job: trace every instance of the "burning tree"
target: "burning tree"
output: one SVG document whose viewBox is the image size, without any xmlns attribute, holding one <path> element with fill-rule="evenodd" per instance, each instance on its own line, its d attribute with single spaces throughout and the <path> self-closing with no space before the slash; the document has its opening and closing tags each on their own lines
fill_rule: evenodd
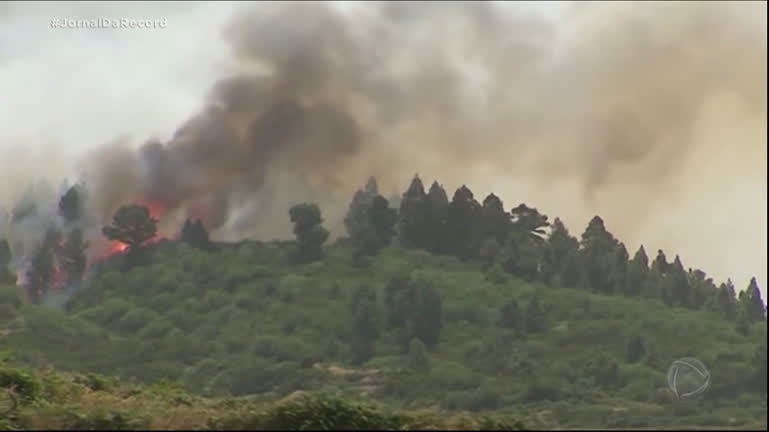
<svg viewBox="0 0 769 432">
<path fill-rule="evenodd" d="M 113 217 L 112 224 L 103 227 L 102 232 L 108 239 L 120 242 L 126 245 L 129 252 L 133 251 L 147 241 L 155 237 L 157 233 L 157 224 L 158 220 L 152 217 L 148 207 L 137 205 L 127 205 L 119 208 Z"/>
</svg>

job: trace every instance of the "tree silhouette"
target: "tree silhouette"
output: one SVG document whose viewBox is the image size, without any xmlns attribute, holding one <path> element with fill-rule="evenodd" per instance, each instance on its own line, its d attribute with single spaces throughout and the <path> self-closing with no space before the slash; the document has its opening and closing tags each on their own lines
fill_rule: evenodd
<svg viewBox="0 0 769 432">
<path fill-rule="evenodd" d="M 415 176 L 412 181 L 408 189 L 403 195 L 400 205 L 399 216 L 400 214 L 400 239 L 402 244 L 407 247 L 420 248 L 426 248 L 428 244 L 429 228 L 429 221 L 428 204 L 422 181 L 418 176 Z"/>
<path fill-rule="evenodd" d="M 317 260 L 322 257 L 322 246 L 329 237 L 329 232 L 321 225 L 323 221 L 319 207 L 315 204 L 303 203 L 291 207 L 289 211 L 290 220 L 294 225 L 294 233 L 296 237 L 297 245 L 295 258 L 297 262 L 303 263 Z"/>
<path fill-rule="evenodd" d="M 102 228 L 102 233 L 109 239 L 113 241 L 118 241 L 128 246 L 129 253 L 134 251 L 144 243 L 149 240 L 155 237 L 157 233 L 157 222 L 159 221 L 151 216 L 149 208 L 138 205 L 127 205 L 119 208 L 113 217 L 112 224 Z"/>
<path fill-rule="evenodd" d="M 59 201 L 58 206 L 60 216 L 68 223 L 72 223 L 80 219 L 82 211 L 82 198 L 81 189 L 77 184 L 69 188 Z"/>
<path fill-rule="evenodd" d="M 180 234 L 180 240 L 196 248 L 203 250 L 210 250 L 211 245 L 207 231 L 200 220 L 191 221 L 190 219 L 186 219 Z"/>
</svg>

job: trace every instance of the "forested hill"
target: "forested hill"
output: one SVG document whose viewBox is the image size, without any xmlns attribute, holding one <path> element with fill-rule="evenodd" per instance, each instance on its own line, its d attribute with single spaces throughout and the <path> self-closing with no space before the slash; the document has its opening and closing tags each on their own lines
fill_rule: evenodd
<svg viewBox="0 0 769 432">
<path fill-rule="evenodd" d="M 93 266 L 80 281 L 84 268 L 70 265 L 65 288 L 50 282 L 61 277 L 53 262 L 80 263 L 85 247 L 40 246 L 36 257 L 59 257 L 64 259 L 34 259 L 22 291 L 10 283 L 16 279 L 9 274 L 0 290 L 0 348 L 10 349 L 17 363 L 112 375 L 147 382 L 172 379 L 196 393 L 213 397 L 254 395 L 274 400 L 298 391 L 329 391 L 376 399 L 397 409 L 429 409 L 441 412 L 487 412 L 519 419 L 529 427 L 766 427 L 766 310 L 755 280 L 737 296 L 731 282 L 716 284 L 702 271 L 685 268 L 679 256 L 670 261 L 661 250 L 651 261 L 642 247 L 632 256 L 596 216 L 578 239 L 560 222 L 522 204 L 508 211 L 493 193 L 479 203 L 468 188 L 460 187 L 451 199 L 437 182 L 427 190 L 416 177 L 396 206 L 380 195 L 373 179 L 353 197 L 345 222 L 349 236 L 329 244 L 320 208 L 312 204 L 297 204 L 286 215 L 295 226 L 296 241 L 212 243 L 202 223 L 188 220 L 175 240 L 156 241 L 156 221 L 147 208 L 135 204 L 120 208 L 104 235 L 127 246 Z M 696 400 L 676 400 L 667 387 L 666 374 L 673 361 L 692 356 L 705 363 L 711 374 L 710 388 Z M 74 293 L 62 310 L 39 305 L 69 290 Z"/>
</svg>

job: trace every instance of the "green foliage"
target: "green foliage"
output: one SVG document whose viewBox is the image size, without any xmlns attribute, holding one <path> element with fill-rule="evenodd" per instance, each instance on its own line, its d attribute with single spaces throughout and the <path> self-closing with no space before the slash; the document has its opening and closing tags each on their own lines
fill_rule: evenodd
<svg viewBox="0 0 769 432">
<path fill-rule="evenodd" d="M 294 234 L 296 235 L 297 247 L 295 254 L 296 261 L 300 263 L 304 263 L 319 260 L 322 256 L 322 246 L 329 237 L 329 231 L 320 225 L 323 221 L 319 207 L 315 204 L 305 204 L 294 205 L 289 211 L 291 221 L 294 225 Z"/>
<path fill-rule="evenodd" d="M 719 303 L 720 290 L 699 271 L 686 272 L 688 295 L 676 294 L 675 267 L 663 257 L 650 270 L 644 253 L 629 260 L 621 242 L 595 228 L 582 249 L 557 220 L 546 238 L 547 217 L 524 205 L 513 209 L 507 235 L 500 240 L 477 221 L 473 233 L 495 245 L 467 260 L 431 254 L 446 247 L 450 232 L 440 224 L 448 218 L 448 201 L 441 200 L 441 187 L 435 183 L 425 198 L 422 230 L 424 250 L 391 245 L 380 249 L 363 268 L 352 264 L 357 244 L 344 240 L 324 248 L 323 260 L 299 265 L 292 260 L 295 242 L 248 242 L 215 245 L 208 253 L 178 242 L 146 250 L 147 264 L 123 271 L 115 266 L 94 267 L 93 278 L 78 291 L 62 311 L 22 304 L 15 287 L 0 288 L 0 304 L 14 315 L 0 324 L 0 348 L 13 347 L 18 364 L 54 366 L 79 372 L 113 375 L 142 382 L 164 379 L 177 380 L 192 391 L 212 396 L 237 395 L 220 402 L 197 402 L 169 387 L 135 390 L 83 376 L 55 383 L 41 380 L 43 399 L 60 402 L 84 395 L 83 408 L 70 404 L 63 410 L 90 417 L 96 405 L 145 418 L 147 407 L 162 401 L 165 412 L 152 420 L 151 428 L 162 428 L 171 406 L 201 407 L 192 426 L 203 429 L 208 418 L 262 421 L 270 406 L 253 401 L 272 401 L 297 390 L 363 394 L 397 408 L 418 409 L 439 406 L 446 410 L 437 421 L 428 415 L 410 417 L 400 426 L 475 428 L 479 423 L 469 419 L 440 423 L 458 411 L 488 411 L 492 420 L 503 414 L 543 427 L 607 427 L 611 425 L 725 425 L 767 418 L 759 408 L 766 390 L 757 384 L 766 373 L 760 362 L 765 358 L 766 324 L 749 319 L 746 293 L 739 302 L 725 290 L 729 302 Z M 698 411 L 671 408 L 664 375 L 672 359 L 691 355 L 703 360 L 715 376 L 707 397 L 714 409 Z M 67 425 L 60 413 L 51 417 L 31 405 L 23 406 L 18 417 L 32 426 L 31 410 L 51 425 Z M 739 333 L 724 311 L 730 305 L 742 312 L 746 331 Z M 121 404 L 147 397 L 142 408 L 131 409 L 102 402 L 112 397 Z M 603 287 L 589 286 L 585 270 L 594 264 L 602 273 L 593 276 Z M 500 206 L 489 197 L 485 214 L 500 217 Z"/>
<path fill-rule="evenodd" d="M 400 342 L 404 350 L 408 350 L 408 345 L 413 338 L 418 338 L 428 346 L 434 346 L 439 342 L 442 323 L 442 301 L 439 291 L 435 288 L 435 283 L 429 275 L 423 272 L 415 271 L 408 278 L 398 277 L 394 278 L 387 284 L 385 303 L 388 310 L 388 320 L 390 324 L 398 329 Z"/>
<path fill-rule="evenodd" d="M 29 402 L 36 400 L 40 393 L 40 384 L 38 379 L 33 375 L 21 369 L 0 365 L 0 390 L 9 390 L 16 394 L 20 398 L 24 401 Z"/>
<path fill-rule="evenodd" d="M 428 371 L 430 368 L 429 360 L 425 346 L 423 342 L 417 338 L 413 338 L 409 344 L 408 357 L 408 363 L 411 368 L 417 371 L 424 372 Z"/>
<path fill-rule="evenodd" d="M 278 404 L 270 409 L 263 412 L 256 412 L 237 417 L 233 417 L 212 422 L 209 427 L 216 430 L 251 430 L 255 429 L 268 430 L 388 430 L 401 429 L 405 423 L 406 417 L 387 413 L 370 404 L 349 401 L 340 397 L 321 394 L 307 397 L 301 397 L 297 400 Z"/>
<path fill-rule="evenodd" d="M 378 322 L 378 313 L 376 299 L 376 291 L 371 287 L 367 285 L 361 285 L 353 291 L 351 306 L 351 316 L 352 320 L 351 325 L 352 334 L 351 349 L 353 356 L 353 363 L 358 364 L 362 363 L 368 360 L 373 356 L 375 348 L 375 342 L 379 335 Z"/>
</svg>

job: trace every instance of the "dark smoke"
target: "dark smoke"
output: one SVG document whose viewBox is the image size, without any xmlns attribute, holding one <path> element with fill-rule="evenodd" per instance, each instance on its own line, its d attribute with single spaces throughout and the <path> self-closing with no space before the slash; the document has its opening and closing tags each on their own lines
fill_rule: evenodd
<svg viewBox="0 0 769 432">
<path fill-rule="evenodd" d="M 200 114 L 183 125 L 169 142 L 149 142 L 136 152 L 126 143 L 110 144 L 85 160 L 92 207 L 105 221 L 120 204 L 133 200 L 159 201 L 180 214 L 200 214 L 210 229 L 219 229 L 220 237 L 255 234 L 274 238 L 288 233 L 287 207 L 304 199 L 320 201 L 329 224 L 337 227 L 352 192 L 373 174 L 386 194 L 403 189 L 415 171 L 453 186 L 466 182 L 482 185 L 476 193 L 486 193 L 494 179 L 512 179 L 531 186 L 549 202 L 571 200 L 606 213 L 613 226 L 626 233 L 635 230 L 660 202 L 670 203 L 691 192 L 681 173 L 715 146 L 702 137 L 716 136 L 710 120 L 714 116 L 746 125 L 726 143 L 732 159 L 724 160 L 724 172 L 750 172 L 766 179 L 766 165 L 759 162 L 766 146 L 766 126 L 745 120 L 766 115 L 766 4 L 733 2 L 577 3 L 562 5 L 562 18 L 545 17 L 523 3 L 368 3 L 340 7 L 309 3 L 262 3 L 241 8 L 223 33 L 239 66 L 222 72 Z M 574 194 L 555 198 L 554 189 L 565 183 L 580 186 Z"/>
</svg>

